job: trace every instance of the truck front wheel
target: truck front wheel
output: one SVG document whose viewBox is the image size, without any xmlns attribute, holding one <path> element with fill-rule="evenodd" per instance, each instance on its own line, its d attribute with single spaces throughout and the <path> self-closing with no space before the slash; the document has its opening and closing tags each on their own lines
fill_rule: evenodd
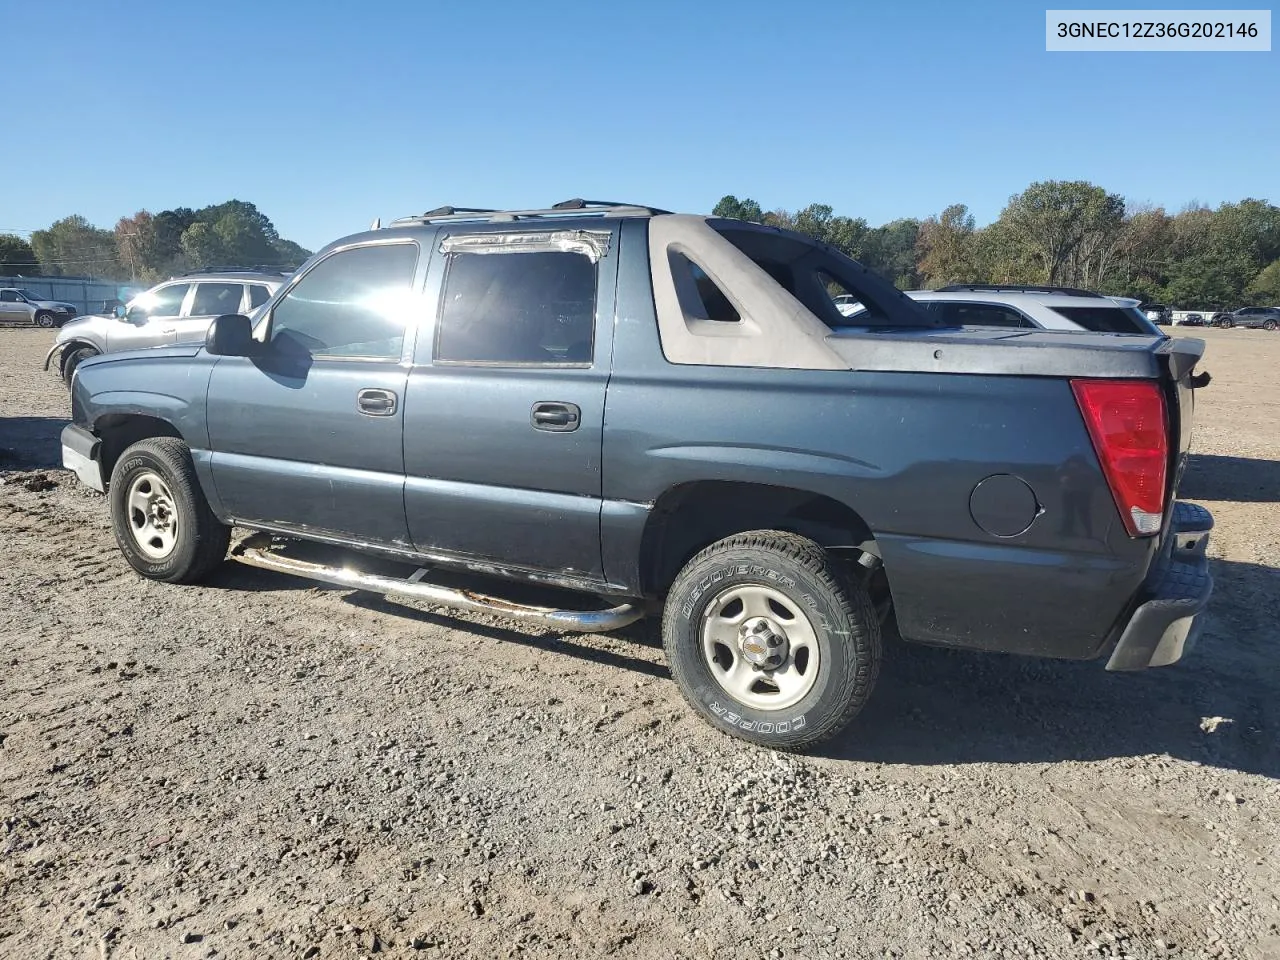
<svg viewBox="0 0 1280 960">
<path fill-rule="evenodd" d="M 177 438 L 161 437 L 143 440 L 127 448 L 117 460 L 110 479 L 109 498 L 115 536 L 123 555 L 137 572 L 150 579 L 174 583 L 194 583 L 200 581 L 225 559 L 231 530 L 217 520 L 200 487 L 187 445 Z"/>
<path fill-rule="evenodd" d="M 869 699 L 882 658 L 879 622 L 866 590 L 842 576 L 825 551 L 812 540 L 780 531 L 754 531 L 725 539 L 701 551 L 679 572 L 666 599 L 662 639 L 672 674 L 685 699 L 717 728 L 740 738 L 777 749 L 802 750 L 835 735 L 849 723 Z"/>
</svg>

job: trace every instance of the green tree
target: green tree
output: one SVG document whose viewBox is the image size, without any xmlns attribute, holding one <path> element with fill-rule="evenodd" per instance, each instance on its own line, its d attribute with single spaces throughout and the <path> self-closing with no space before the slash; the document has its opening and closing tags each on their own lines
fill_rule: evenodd
<svg viewBox="0 0 1280 960">
<path fill-rule="evenodd" d="M 953 283 L 978 280 L 978 256 L 975 221 L 965 204 L 953 204 L 944 209 L 938 216 L 928 218 L 919 226 L 915 251 L 918 258 L 918 268 L 928 285 L 934 288 Z"/>
<path fill-rule="evenodd" d="M 862 225 L 863 232 L 858 247 L 842 250 L 894 283 L 901 289 L 917 289 L 923 284 L 916 260 L 916 246 L 922 223 L 918 220 L 911 218 L 898 219 L 878 227 L 868 228 L 865 221 L 860 218 L 856 222 Z"/>
<path fill-rule="evenodd" d="M 213 224 L 203 221 L 196 221 L 181 236 L 181 246 L 185 259 L 192 269 L 204 269 L 217 265 L 226 265 L 229 259 L 222 236 Z"/>
<path fill-rule="evenodd" d="M 122 280 L 128 273 L 120 268 L 115 235 L 111 232 L 94 227 L 83 216 L 73 215 L 54 222 L 48 229 L 36 231 L 32 234 L 31 245 L 44 273 L 51 276 L 81 275 Z"/>
<path fill-rule="evenodd" d="M 764 222 L 764 212 L 756 201 L 749 199 L 741 201 L 733 195 L 726 195 L 713 207 L 713 215 L 717 217 L 730 218 L 759 223 Z"/>
<path fill-rule="evenodd" d="M 161 278 L 158 269 L 162 258 L 158 246 L 156 219 L 147 210 L 140 210 L 131 217 L 122 217 L 117 223 L 114 231 L 118 256 L 123 268 L 127 268 L 131 279 L 151 282 Z"/>
<path fill-rule="evenodd" d="M 1280 305 L 1280 259 L 1277 259 L 1261 270 L 1252 282 L 1248 290 L 1257 305 Z"/>
<path fill-rule="evenodd" d="M 275 252 L 275 263 L 282 268 L 292 270 L 299 266 L 311 256 L 312 252 L 293 241 L 285 239 L 279 239 L 273 245 Z"/>
<path fill-rule="evenodd" d="M 31 244 L 21 237 L 11 234 L 0 234 L 0 275 L 11 276 L 18 275 L 31 276 L 40 274 L 40 266 Z"/>
<path fill-rule="evenodd" d="M 1114 252 L 1124 221 L 1124 203 L 1122 198 L 1085 181 L 1045 181 L 1031 184 L 1025 191 L 1012 197 L 996 222 L 1004 227 L 1004 240 L 1013 245 L 1009 250 L 1021 263 L 1019 272 L 1034 272 L 1039 283 L 1090 285 L 1105 272 Z"/>
</svg>

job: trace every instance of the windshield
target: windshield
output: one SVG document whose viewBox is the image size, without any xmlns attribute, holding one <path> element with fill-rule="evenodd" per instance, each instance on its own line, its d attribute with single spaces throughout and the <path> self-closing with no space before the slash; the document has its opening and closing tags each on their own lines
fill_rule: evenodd
<svg viewBox="0 0 1280 960">
<path fill-rule="evenodd" d="M 18 288 L 16 292 L 26 299 L 29 300 L 39 300 L 44 299 L 33 294 L 26 289 Z"/>
</svg>

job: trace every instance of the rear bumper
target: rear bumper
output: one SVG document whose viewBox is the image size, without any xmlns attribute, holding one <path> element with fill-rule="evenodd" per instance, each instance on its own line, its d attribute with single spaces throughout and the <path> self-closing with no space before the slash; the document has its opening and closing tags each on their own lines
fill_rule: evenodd
<svg viewBox="0 0 1280 960">
<path fill-rule="evenodd" d="M 1143 587 L 1140 602 L 1123 631 L 1106 666 L 1108 671 L 1130 671 L 1176 663 L 1193 649 L 1202 625 L 1202 615 L 1212 593 L 1213 581 L 1208 569 L 1206 550 L 1213 519 L 1208 511 L 1194 504 L 1179 502 L 1175 507 L 1169 535 L 1172 541 L 1170 548 L 1154 566 Z"/>
<path fill-rule="evenodd" d="M 62 431 L 61 438 L 62 458 L 64 467 L 72 471 L 84 485 L 99 492 L 105 492 L 105 485 L 100 462 L 98 456 L 101 442 L 93 434 L 81 427 L 71 423 Z"/>
</svg>

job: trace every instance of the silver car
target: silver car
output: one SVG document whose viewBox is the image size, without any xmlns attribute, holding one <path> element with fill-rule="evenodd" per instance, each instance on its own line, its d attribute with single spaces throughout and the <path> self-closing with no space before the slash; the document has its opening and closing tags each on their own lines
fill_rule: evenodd
<svg viewBox="0 0 1280 960">
<path fill-rule="evenodd" d="M 223 314 L 249 314 L 268 301 L 287 280 L 286 274 L 251 272 L 201 273 L 172 278 L 142 293 L 111 315 L 88 315 L 68 323 L 59 330 L 44 363 L 45 370 L 58 357 L 58 370 L 69 385 L 76 366 L 86 358 L 110 352 L 203 341 L 212 319 Z"/>
<path fill-rule="evenodd" d="M 77 311 L 73 304 L 42 299 L 22 288 L 0 288 L 0 323 L 24 325 L 32 324 L 41 327 L 50 328 L 61 325 L 75 318 Z"/>
</svg>

